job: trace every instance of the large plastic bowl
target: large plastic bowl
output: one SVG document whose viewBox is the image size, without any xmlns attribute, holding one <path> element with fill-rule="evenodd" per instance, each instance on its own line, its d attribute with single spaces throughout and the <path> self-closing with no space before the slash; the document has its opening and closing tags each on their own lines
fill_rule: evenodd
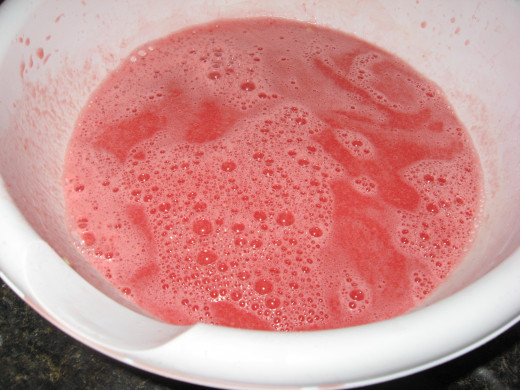
<svg viewBox="0 0 520 390">
<path fill-rule="evenodd" d="M 10 0 L 0 7 L 0 170 L 3 179 L 0 190 L 0 276 L 36 311 L 67 333 L 91 347 L 128 364 L 172 378 L 224 388 L 337 388 L 370 384 L 406 375 L 447 361 L 486 342 L 517 322 L 520 314 L 520 55 L 520 3 L 516 1 L 469 1 L 443 2 L 419 0 L 379 1 L 224 1 L 118 0 L 22 1 Z M 350 32 L 401 57 L 441 87 L 472 136 L 485 170 L 486 202 L 481 227 L 471 253 L 453 275 L 422 307 L 394 319 L 356 327 L 326 331 L 283 333 L 252 331 L 199 324 L 191 327 L 172 326 L 141 315 L 110 298 L 117 294 L 86 265 L 70 243 L 65 226 L 61 174 L 64 152 L 77 115 L 95 87 L 134 47 L 182 28 L 219 18 L 258 16 L 263 14 L 312 22 Z"/>
</svg>

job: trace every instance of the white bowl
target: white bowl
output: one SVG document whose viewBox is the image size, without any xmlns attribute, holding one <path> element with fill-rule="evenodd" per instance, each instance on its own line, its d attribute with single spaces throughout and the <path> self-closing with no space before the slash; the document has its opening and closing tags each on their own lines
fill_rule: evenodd
<svg viewBox="0 0 520 390">
<path fill-rule="evenodd" d="M 235 1 L 181 1 L 157 0 L 145 3 L 139 0 L 7 1 L 0 7 L 0 169 L 3 180 L 0 191 L 0 276 L 31 306 L 55 325 L 84 343 L 123 362 L 168 377 L 196 383 L 227 388 L 342 388 L 371 384 L 410 374 L 450 360 L 488 341 L 520 320 L 520 113 L 520 1 L 507 0 L 441 2 L 420 0 L 374 1 Z M 133 48 L 187 26 L 221 18 L 263 15 L 276 16 L 318 23 L 352 33 L 399 56 L 441 86 L 471 134 L 482 161 L 486 184 L 486 202 L 481 228 L 471 253 L 461 266 L 422 307 L 391 320 L 345 329 L 309 332 L 281 333 L 243 330 L 200 324 L 186 328 L 164 324 L 127 308 L 128 304 L 109 299 L 115 296 L 111 288 L 86 265 L 69 242 L 63 219 L 64 211 L 60 178 L 65 148 L 77 115 L 95 87 Z"/>
</svg>

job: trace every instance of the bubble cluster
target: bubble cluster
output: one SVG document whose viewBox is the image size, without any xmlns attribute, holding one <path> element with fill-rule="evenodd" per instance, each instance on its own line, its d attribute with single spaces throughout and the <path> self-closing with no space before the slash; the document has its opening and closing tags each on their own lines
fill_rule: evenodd
<svg viewBox="0 0 520 390">
<path fill-rule="evenodd" d="M 342 33 L 302 23 L 263 18 L 220 22 L 187 30 L 137 48 L 114 74 L 100 86 L 77 122 L 64 169 L 64 186 L 72 236 L 89 262 L 126 297 L 164 321 L 179 324 L 203 322 L 242 327 L 283 331 L 332 328 L 368 323 L 403 313 L 434 290 L 462 258 L 473 236 L 479 212 L 481 180 L 475 153 L 465 132 L 436 87 L 399 60 L 374 47 Z"/>
<path fill-rule="evenodd" d="M 336 136 L 337 138 L 348 151 L 357 158 L 362 159 L 373 159 L 376 157 L 375 153 L 375 149 L 373 145 L 366 136 L 358 132 L 353 131 L 349 130 L 340 130 L 342 131 L 337 131 Z"/>
<path fill-rule="evenodd" d="M 453 267 L 449 259 L 456 259 L 462 257 L 468 249 L 477 221 L 475 206 L 479 207 L 479 178 L 468 174 L 466 161 L 470 157 L 462 155 L 450 161 L 435 160 L 421 161 L 409 167 L 404 174 L 405 179 L 416 188 L 421 197 L 418 207 L 426 210 L 425 214 L 420 216 L 405 212 L 400 213 L 400 222 L 396 227 L 401 242 L 400 250 L 421 260 L 427 267 L 435 278 L 445 279 Z M 468 204 L 474 205 L 468 209 Z"/>
</svg>

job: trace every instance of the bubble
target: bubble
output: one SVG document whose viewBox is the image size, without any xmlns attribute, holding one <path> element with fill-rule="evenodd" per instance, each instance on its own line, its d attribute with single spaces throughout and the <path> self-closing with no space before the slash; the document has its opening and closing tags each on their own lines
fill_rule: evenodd
<svg viewBox="0 0 520 390">
<path fill-rule="evenodd" d="M 254 83 L 250 81 L 247 81 L 241 84 L 241 89 L 245 91 L 253 91 L 256 87 Z"/>
<path fill-rule="evenodd" d="M 77 220 L 77 226 L 81 229 L 83 229 L 87 227 L 88 225 L 88 219 L 86 218 L 81 218 Z"/>
<path fill-rule="evenodd" d="M 241 280 L 246 280 L 250 278 L 250 273 L 247 271 L 240 271 L 239 273 L 238 271 L 237 277 Z"/>
<path fill-rule="evenodd" d="M 280 299 L 275 297 L 270 297 L 265 300 L 265 304 L 268 309 L 275 309 L 279 307 L 281 303 Z"/>
<path fill-rule="evenodd" d="M 138 179 L 138 181 L 142 182 L 146 182 L 148 179 L 149 181 L 150 175 L 146 173 L 143 173 L 139 175 L 137 179 Z"/>
<path fill-rule="evenodd" d="M 218 257 L 213 251 L 207 250 L 202 250 L 197 256 L 197 263 L 204 266 L 214 263 L 217 259 Z"/>
<path fill-rule="evenodd" d="M 434 181 L 434 177 L 432 175 L 428 174 L 427 174 L 425 175 L 424 176 L 424 180 L 427 182 L 432 182 Z"/>
<path fill-rule="evenodd" d="M 121 290 L 124 295 L 130 295 L 131 293 L 131 289 L 126 287 L 124 288 L 121 289 Z"/>
<path fill-rule="evenodd" d="M 255 219 L 261 222 L 265 221 L 267 218 L 267 214 L 265 212 L 261 211 L 256 211 L 253 215 Z"/>
<path fill-rule="evenodd" d="M 314 237 L 321 237 L 323 235 L 323 231 L 318 227 L 313 227 L 309 229 L 309 233 Z"/>
<path fill-rule="evenodd" d="M 217 80 L 221 78 L 221 74 L 219 72 L 213 71 L 215 72 L 211 72 L 208 74 L 208 78 L 212 80 Z"/>
<path fill-rule="evenodd" d="M 255 282 L 254 287 L 255 290 L 258 294 L 263 295 L 268 294 L 272 291 L 273 287 L 271 282 L 265 279 L 260 279 Z"/>
<path fill-rule="evenodd" d="M 82 192 L 85 188 L 85 186 L 83 185 L 77 185 L 74 187 L 74 191 L 80 193 L 78 192 Z"/>
<path fill-rule="evenodd" d="M 429 203 L 426 207 L 427 211 L 434 214 L 438 213 L 439 209 L 438 208 L 435 204 L 431 203 Z"/>
<path fill-rule="evenodd" d="M 205 210 L 206 210 L 207 206 L 208 205 L 204 202 L 198 202 L 194 204 L 193 209 L 197 212 L 201 212 Z"/>
<path fill-rule="evenodd" d="M 295 220 L 294 216 L 291 212 L 286 210 L 278 214 L 276 221 L 279 225 L 284 226 L 289 226 L 293 224 Z"/>
<path fill-rule="evenodd" d="M 429 235 L 427 233 L 423 232 L 421 232 L 420 235 L 419 235 L 422 240 L 425 241 L 429 239 Z"/>
<path fill-rule="evenodd" d="M 218 270 L 222 272 L 226 272 L 228 269 L 228 268 L 227 264 L 223 263 L 220 263 L 217 268 Z"/>
<path fill-rule="evenodd" d="M 259 239 L 254 239 L 250 241 L 250 246 L 254 249 L 260 248 L 263 244 L 263 242 Z"/>
<path fill-rule="evenodd" d="M 245 225 L 242 223 L 234 223 L 231 228 L 235 233 L 239 233 L 245 230 Z"/>
<path fill-rule="evenodd" d="M 236 245 L 242 247 L 240 246 L 245 246 L 247 243 L 247 239 L 243 237 L 237 237 L 234 242 L 235 244 Z"/>
<path fill-rule="evenodd" d="M 364 294 L 362 290 L 356 289 L 358 290 L 352 290 L 349 294 L 350 298 L 356 301 L 360 301 L 364 299 Z"/>
<path fill-rule="evenodd" d="M 96 238 L 93 233 L 87 232 L 81 236 L 82 238 L 82 244 L 88 247 L 94 245 L 96 241 Z"/>
<path fill-rule="evenodd" d="M 267 168 L 263 170 L 263 174 L 268 177 L 272 177 L 274 174 L 274 170 L 272 169 L 267 169 Z"/>
<path fill-rule="evenodd" d="M 232 161 L 227 161 L 223 163 L 222 162 L 221 168 L 223 171 L 228 172 L 234 171 L 236 167 L 236 163 Z"/>
<path fill-rule="evenodd" d="M 456 196 L 455 201 L 457 205 L 463 205 L 465 203 L 463 199 L 459 196 Z"/>
<path fill-rule="evenodd" d="M 198 219 L 200 220 L 196 220 L 193 224 L 193 231 L 197 234 L 202 236 L 209 235 L 212 231 L 212 225 L 210 221 L 206 219 Z"/>
<path fill-rule="evenodd" d="M 162 202 L 164 203 L 159 204 L 158 209 L 162 212 L 166 212 L 170 211 L 171 208 L 171 204 L 167 202 Z"/>
<path fill-rule="evenodd" d="M 439 202 L 439 204 L 442 208 L 446 208 L 450 207 L 450 203 L 449 201 L 444 199 Z"/>
<path fill-rule="evenodd" d="M 230 295 L 231 299 L 234 301 L 239 301 L 242 297 L 242 293 L 239 291 L 233 291 Z"/>
</svg>

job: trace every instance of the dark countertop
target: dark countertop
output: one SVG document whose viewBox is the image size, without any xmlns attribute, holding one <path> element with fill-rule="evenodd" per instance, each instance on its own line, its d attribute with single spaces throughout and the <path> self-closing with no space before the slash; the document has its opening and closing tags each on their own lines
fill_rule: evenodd
<svg viewBox="0 0 520 390">
<path fill-rule="evenodd" d="M 208 388 L 166 379 L 125 365 L 88 348 L 60 331 L 37 314 L 19 298 L 0 279 L 0 389 L 126 389 L 156 390 L 177 389 L 202 390 Z M 361 388 L 365 390 L 387 390 L 408 389 L 437 390 L 481 389 L 504 390 L 520 389 L 520 323 L 503 334 L 480 348 L 457 359 L 421 373 L 382 384 Z"/>
</svg>

